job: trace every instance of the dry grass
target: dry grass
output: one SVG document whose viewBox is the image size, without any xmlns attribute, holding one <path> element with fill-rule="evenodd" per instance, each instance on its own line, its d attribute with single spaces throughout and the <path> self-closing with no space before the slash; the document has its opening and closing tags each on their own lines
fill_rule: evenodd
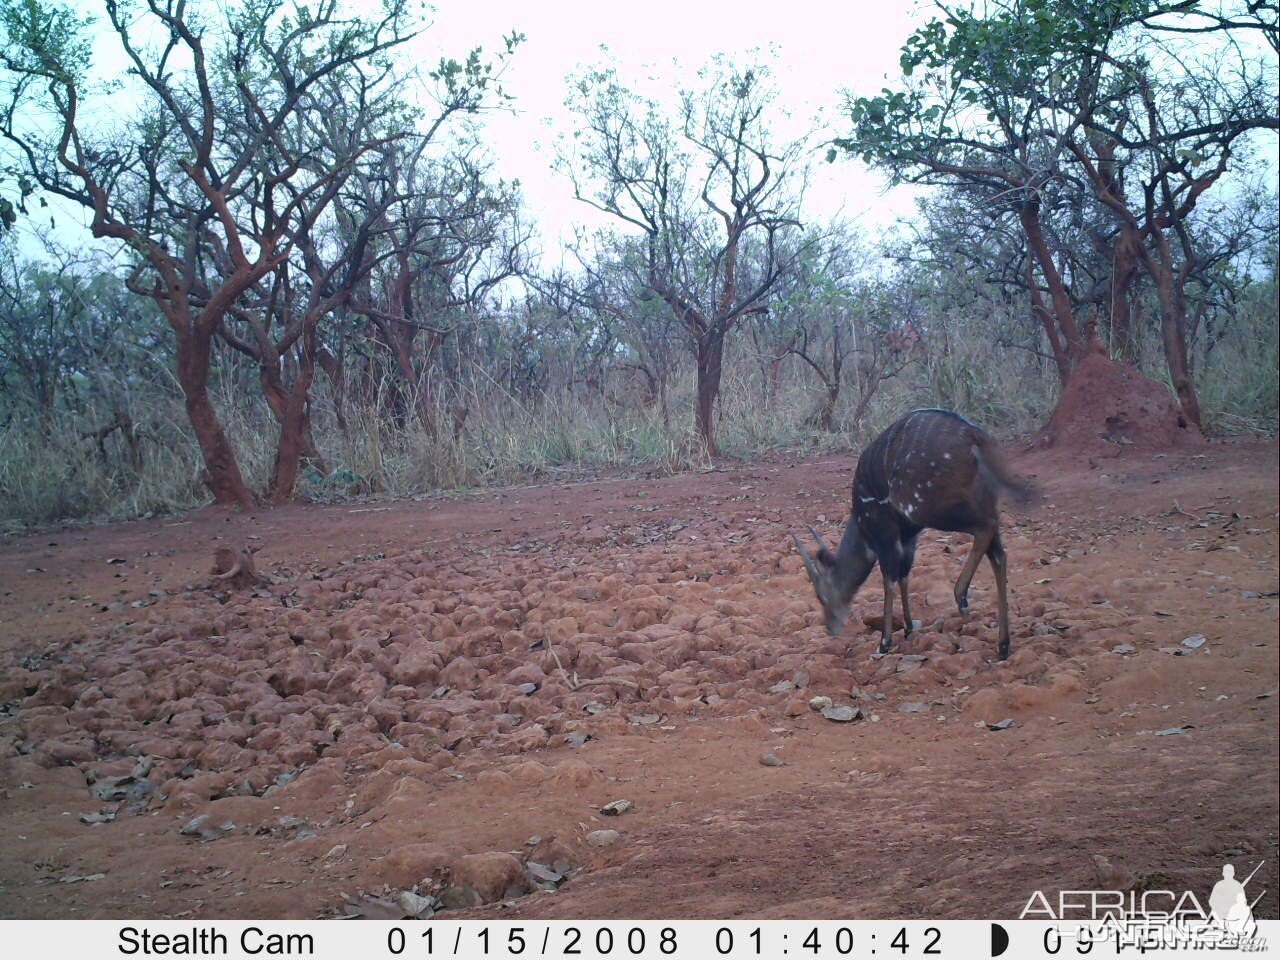
<svg viewBox="0 0 1280 960">
<path fill-rule="evenodd" d="M 313 400 L 313 428 L 326 470 L 304 469 L 298 488 L 304 497 L 320 500 L 419 496 L 445 490 L 525 482 L 606 465 L 673 473 L 707 466 L 692 425 L 693 377 L 685 368 L 671 376 L 667 419 L 656 404 L 641 403 L 632 380 L 608 384 L 603 395 L 565 384 L 522 401 L 478 371 L 468 379 L 465 429 L 455 437 L 447 411 L 437 410 L 440 429 L 431 433 L 413 416 L 394 421 L 386 382 L 364 403 L 347 403 L 345 431 L 340 428 L 326 380 L 317 380 Z M 1001 434 L 1027 433 L 1042 423 L 1056 398 L 1055 378 L 1042 359 L 1024 350 L 993 351 L 986 337 L 941 336 L 918 362 L 883 384 L 860 423 L 852 422 L 855 387 L 847 387 L 836 410 L 834 432 L 817 430 L 813 417 L 823 397 L 813 378 L 800 363 L 788 364 L 775 392 L 767 393 L 754 358 L 740 354 L 729 357 L 717 414 L 718 441 L 725 455 L 746 457 L 765 449 L 855 450 L 905 409 L 922 406 L 951 406 Z M 158 389 L 133 398 L 131 412 L 143 438 L 144 468 L 133 470 L 118 434 L 107 439 L 105 459 L 84 432 L 105 421 L 106 414 L 92 405 L 78 414 L 60 413 L 42 423 L 12 415 L 0 430 L 0 514 L 8 528 L 70 520 L 100 521 L 183 511 L 206 503 L 199 458 L 177 392 Z M 1277 356 L 1275 323 L 1259 315 L 1219 342 L 1200 371 L 1201 398 L 1211 433 L 1276 432 Z M 228 382 L 214 397 L 248 483 L 257 490 L 266 487 L 274 455 L 278 428 L 260 397 Z"/>
</svg>

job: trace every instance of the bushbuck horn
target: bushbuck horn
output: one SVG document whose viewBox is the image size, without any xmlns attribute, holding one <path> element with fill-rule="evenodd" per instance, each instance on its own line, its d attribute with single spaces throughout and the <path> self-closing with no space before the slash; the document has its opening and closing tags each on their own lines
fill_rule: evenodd
<svg viewBox="0 0 1280 960">
<path fill-rule="evenodd" d="M 819 533 L 811 526 L 807 526 L 807 528 L 816 541 L 819 547 L 830 552 L 830 550 Z"/>
<path fill-rule="evenodd" d="M 802 559 L 803 564 L 810 579 L 816 584 L 817 577 L 813 562 L 803 546 L 794 533 L 790 534 Z"/>
</svg>

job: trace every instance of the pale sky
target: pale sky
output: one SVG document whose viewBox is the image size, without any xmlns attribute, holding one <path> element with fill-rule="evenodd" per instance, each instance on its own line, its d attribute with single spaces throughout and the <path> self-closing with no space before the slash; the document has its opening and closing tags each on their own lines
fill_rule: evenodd
<svg viewBox="0 0 1280 960">
<path fill-rule="evenodd" d="M 486 127 L 500 175 L 521 180 L 530 215 L 539 220 L 548 247 L 558 233 L 567 236 L 573 223 L 601 224 L 610 219 L 573 199 L 570 183 L 551 169 L 556 134 L 573 129 L 572 117 L 564 108 L 565 78 L 580 66 L 606 62 L 616 67 L 623 82 L 656 80 L 658 86 L 695 85 L 697 69 L 718 53 L 730 55 L 772 50 L 776 80 L 789 111 L 802 123 L 825 110 L 820 137 L 842 133 L 841 89 L 870 94 L 897 82 L 899 49 L 911 31 L 935 9 L 914 0 L 887 0 L 874 4 L 792 0 L 767 4 L 746 0 L 645 0 L 621 4 L 587 0 L 439 0 L 433 25 L 420 41 L 422 61 L 432 65 L 443 54 L 460 57 L 477 44 L 489 52 L 501 50 L 501 36 L 515 30 L 525 35 L 502 82 L 515 99 L 515 114 L 490 116 Z M 828 164 L 818 156 L 804 206 L 808 217 L 823 219 L 839 213 L 869 228 L 883 227 L 915 210 L 909 191 L 883 192 L 883 179 L 852 160 Z"/>
</svg>

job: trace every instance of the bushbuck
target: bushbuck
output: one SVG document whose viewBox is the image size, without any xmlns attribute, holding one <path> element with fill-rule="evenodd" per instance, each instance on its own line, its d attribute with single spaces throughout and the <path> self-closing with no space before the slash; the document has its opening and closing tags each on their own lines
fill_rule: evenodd
<svg viewBox="0 0 1280 960">
<path fill-rule="evenodd" d="M 835 635 L 847 618 L 851 600 L 879 562 L 884 582 L 884 619 L 879 651 L 887 654 L 891 645 L 894 584 L 899 588 L 906 635 L 912 632 L 907 581 L 920 531 L 927 528 L 971 534 L 975 541 L 953 590 L 957 606 L 965 612 L 970 582 L 983 556 L 988 558 L 995 574 L 999 614 L 998 658 L 1007 659 L 1010 643 L 1007 597 L 1006 555 L 1000 538 L 998 502 L 1002 493 L 1026 502 L 1034 491 L 1029 483 L 1010 474 L 992 437 L 957 413 L 933 408 L 913 411 L 892 424 L 863 451 L 856 468 L 852 493 L 852 511 L 838 548 L 833 554 L 815 530 L 809 528 L 820 549 L 811 556 L 791 534 L 823 609 L 828 632 Z"/>
</svg>

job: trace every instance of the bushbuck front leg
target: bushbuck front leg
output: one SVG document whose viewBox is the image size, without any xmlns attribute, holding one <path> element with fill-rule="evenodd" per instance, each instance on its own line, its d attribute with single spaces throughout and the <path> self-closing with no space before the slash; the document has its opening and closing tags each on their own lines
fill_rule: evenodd
<svg viewBox="0 0 1280 960">
<path fill-rule="evenodd" d="M 1007 599 L 1007 569 L 1006 554 L 997 529 L 987 549 L 987 555 L 996 579 L 999 620 L 999 641 L 997 649 L 998 660 L 1006 660 L 1010 650 L 1010 635 Z"/>
<path fill-rule="evenodd" d="M 904 574 L 898 583 L 904 620 L 904 637 L 909 636 L 913 630 L 913 622 L 909 606 L 909 593 L 907 576 Z"/>
<path fill-rule="evenodd" d="M 967 593 L 976 569 L 982 558 L 986 555 L 995 534 L 995 528 L 975 531 L 972 549 L 965 562 L 959 577 L 954 585 L 954 595 L 958 609 L 962 612 L 966 611 L 968 606 Z"/>
<path fill-rule="evenodd" d="M 887 573 L 883 573 L 884 592 L 883 615 L 882 638 L 878 649 L 881 654 L 888 654 L 891 644 L 891 637 L 893 622 L 893 610 L 894 584 Z"/>
</svg>

